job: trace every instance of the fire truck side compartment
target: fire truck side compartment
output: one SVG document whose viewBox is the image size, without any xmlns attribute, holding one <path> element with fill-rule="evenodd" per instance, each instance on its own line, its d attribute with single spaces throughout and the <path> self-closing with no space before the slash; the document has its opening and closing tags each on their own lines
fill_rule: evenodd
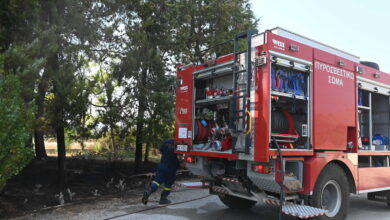
<svg viewBox="0 0 390 220">
<path fill-rule="evenodd" d="M 314 102 L 313 107 L 313 147 L 317 150 L 347 150 L 347 145 L 348 127 L 356 128 L 356 114 L 350 114 L 356 111 L 356 77 L 354 71 L 354 63 L 323 51 L 314 49 L 314 59 L 313 98 Z M 338 61 L 343 60 L 345 66 L 339 66 Z"/>
</svg>

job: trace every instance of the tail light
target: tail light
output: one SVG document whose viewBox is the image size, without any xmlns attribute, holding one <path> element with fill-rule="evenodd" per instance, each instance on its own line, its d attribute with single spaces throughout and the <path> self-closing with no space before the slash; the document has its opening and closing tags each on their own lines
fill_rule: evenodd
<svg viewBox="0 0 390 220">
<path fill-rule="evenodd" d="M 186 156 L 186 160 L 185 158 L 186 163 L 195 163 L 196 162 L 196 158 L 192 156 Z"/>
<path fill-rule="evenodd" d="M 260 164 L 258 165 L 253 165 L 252 167 L 252 171 L 257 173 L 268 174 L 269 174 L 271 169 L 269 168 L 271 167 L 264 165 Z"/>
</svg>

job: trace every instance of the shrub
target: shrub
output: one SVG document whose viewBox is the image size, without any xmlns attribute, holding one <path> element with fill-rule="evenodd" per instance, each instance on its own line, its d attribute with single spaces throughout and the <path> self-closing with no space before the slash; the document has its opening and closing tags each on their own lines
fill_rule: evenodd
<svg viewBox="0 0 390 220">
<path fill-rule="evenodd" d="M 110 151 L 110 139 L 105 137 L 102 137 L 104 138 L 97 139 L 94 144 L 94 152 L 96 153 L 100 153 Z"/>
<path fill-rule="evenodd" d="M 30 137 L 31 138 L 30 134 L 31 130 L 31 121 L 33 117 L 32 111 L 26 105 L 21 98 L 20 91 L 21 87 L 17 77 L 10 75 L 5 75 L 0 72 L 0 191 L 5 185 L 7 180 L 14 175 L 18 174 L 31 160 L 33 157 L 33 149 L 25 146 Z"/>
</svg>

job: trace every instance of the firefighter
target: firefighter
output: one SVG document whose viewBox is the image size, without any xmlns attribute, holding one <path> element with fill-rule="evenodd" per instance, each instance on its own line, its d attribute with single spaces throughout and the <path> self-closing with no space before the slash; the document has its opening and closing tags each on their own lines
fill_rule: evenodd
<svg viewBox="0 0 390 220">
<path fill-rule="evenodd" d="M 159 186 L 163 184 L 164 186 L 159 203 L 161 205 L 165 204 L 169 204 L 172 202 L 167 198 L 170 193 L 172 189 L 172 186 L 175 180 L 176 176 L 176 171 L 179 166 L 179 162 L 177 157 L 174 151 L 174 140 L 167 140 L 161 145 L 160 150 L 161 154 L 162 154 L 160 162 L 157 169 L 156 176 L 155 180 L 150 183 L 148 191 L 144 192 L 142 199 L 142 203 L 146 205 L 148 201 L 149 196 L 159 188 Z"/>
</svg>

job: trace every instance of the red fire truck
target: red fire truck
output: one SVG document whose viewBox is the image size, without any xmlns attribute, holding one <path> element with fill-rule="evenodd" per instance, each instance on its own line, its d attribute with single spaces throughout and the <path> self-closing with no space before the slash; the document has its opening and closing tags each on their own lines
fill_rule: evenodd
<svg viewBox="0 0 390 220">
<path fill-rule="evenodd" d="M 390 204 L 390 149 L 389 145 L 390 125 L 390 75 L 380 71 L 376 63 L 360 61 L 359 57 L 292 32 L 282 28 L 275 28 L 261 33 L 251 29 L 233 37 L 233 53 L 210 60 L 204 63 L 179 66 L 177 73 L 175 139 L 175 150 L 186 162 L 187 167 L 193 174 L 198 175 L 210 184 L 210 193 L 218 195 L 223 203 L 232 208 L 250 208 L 260 201 L 280 207 L 280 213 L 305 218 L 317 216 L 321 219 L 346 219 L 350 193 L 358 194 L 367 193 L 370 200 L 379 200 Z"/>
</svg>

